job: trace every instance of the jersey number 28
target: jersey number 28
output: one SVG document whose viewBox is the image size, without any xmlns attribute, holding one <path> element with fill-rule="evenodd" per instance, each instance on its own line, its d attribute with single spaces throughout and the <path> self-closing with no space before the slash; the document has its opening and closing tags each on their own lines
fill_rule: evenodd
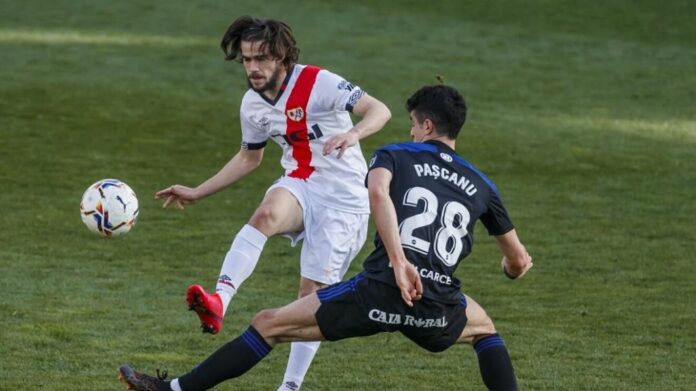
<svg viewBox="0 0 696 391">
<path fill-rule="evenodd" d="M 457 201 L 450 201 L 445 203 L 440 212 L 440 227 L 436 233 L 434 239 L 435 244 L 434 253 L 439 260 L 449 267 L 455 265 L 464 247 L 461 239 L 468 234 L 467 227 L 470 220 L 470 214 L 466 207 Z M 423 212 L 404 219 L 400 227 L 400 238 L 403 246 L 427 255 L 430 250 L 431 242 L 415 236 L 414 231 L 418 228 L 428 226 L 434 223 L 438 216 L 438 199 L 432 191 L 422 187 L 413 187 L 406 191 L 403 202 L 405 206 L 417 207 L 420 201 L 423 201 L 425 206 Z"/>
</svg>

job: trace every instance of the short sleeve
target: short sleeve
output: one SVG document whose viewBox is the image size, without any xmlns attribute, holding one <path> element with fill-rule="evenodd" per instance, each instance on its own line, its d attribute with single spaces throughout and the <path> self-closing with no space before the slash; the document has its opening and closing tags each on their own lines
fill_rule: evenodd
<svg viewBox="0 0 696 391">
<path fill-rule="evenodd" d="M 486 228 L 489 234 L 495 236 L 502 235 L 512 230 L 514 226 L 505 207 L 504 206 L 501 199 L 496 191 L 491 191 L 491 196 L 488 203 L 486 212 L 479 218 Z"/>
<path fill-rule="evenodd" d="M 382 149 L 377 149 L 374 153 L 369 162 L 368 167 L 368 174 L 371 169 L 382 167 L 386 169 L 393 173 L 395 172 L 396 166 L 396 161 L 391 151 L 389 151 Z M 365 186 L 367 186 L 367 176 L 365 179 Z"/>
<path fill-rule="evenodd" d="M 258 120 L 258 125 L 247 116 L 243 103 L 240 110 L 240 116 L 242 135 L 242 149 L 247 150 L 256 150 L 264 148 L 266 146 L 268 137 L 267 132 L 262 127 L 268 123 L 268 119 L 265 120 L 262 118 Z"/>
<path fill-rule="evenodd" d="M 326 70 L 321 70 L 318 75 L 313 92 L 313 98 L 322 109 L 328 111 L 346 111 L 351 112 L 358 101 L 365 93 L 361 88 L 349 82 L 340 76 Z"/>
</svg>

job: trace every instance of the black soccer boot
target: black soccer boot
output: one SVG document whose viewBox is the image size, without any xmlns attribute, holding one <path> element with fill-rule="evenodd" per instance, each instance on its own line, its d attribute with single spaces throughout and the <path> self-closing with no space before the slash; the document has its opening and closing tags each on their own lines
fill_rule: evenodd
<svg viewBox="0 0 696 391">
<path fill-rule="evenodd" d="M 125 385 L 128 390 L 141 391 L 171 391 L 168 381 L 165 381 L 167 375 L 166 370 L 161 373 L 157 369 L 157 378 L 143 373 L 139 373 L 129 366 L 125 365 L 119 368 L 119 380 Z"/>
</svg>

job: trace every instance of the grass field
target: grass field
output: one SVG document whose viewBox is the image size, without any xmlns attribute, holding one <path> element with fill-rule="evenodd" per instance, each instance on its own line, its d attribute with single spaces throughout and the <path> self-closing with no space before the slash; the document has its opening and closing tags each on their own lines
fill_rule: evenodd
<svg viewBox="0 0 696 391">
<path fill-rule="evenodd" d="M 243 14 L 280 18 L 292 25 L 302 51 L 301 62 L 320 65 L 348 78 L 389 105 L 395 117 L 382 132 L 362 142 L 366 155 L 380 144 L 406 140 L 409 122 L 402 103 L 417 87 L 435 83 L 436 73 L 466 93 L 470 117 L 458 143 L 458 151 L 495 180 L 536 266 L 525 280 L 510 282 L 500 273 L 498 251 L 481 229 L 474 252 L 457 270 L 467 292 L 488 310 L 510 349 L 522 389 L 531 390 L 696 390 L 696 244 L 696 31 L 694 2 L 688 0 L 583 2 L 579 1 L 480 2 L 438 1 L 267 2 L 249 1 L 166 2 L 58 0 L 53 2 L 0 0 L 0 288 L 0 390 L 117 390 L 116 367 L 125 362 L 147 371 L 166 367 L 172 375 L 184 372 L 243 329 L 257 309 L 284 304 L 296 295 L 299 253 L 282 238 L 271 239 L 254 274 L 237 295 L 221 335 L 203 336 L 184 303 L 184 289 L 194 281 L 212 289 L 229 242 L 251 214 L 267 186 L 280 175 L 278 147 L 269 146 L 263 166 L 240 183 L 184 211 L 160 209 L 153 192 L 174 183 L 194 185 L 211 176 L 240 147 L 238 108 L 246 84 L 239 64 L 224 62 L 217 42 L 231 20 Z M 302 390 L 482 390 L 475 353 L 467 346 L 457 346 L 441 354 L 429 354 L 396 334 L 323 344 Z M 125 180 L 140 195 L 141 219 L 131 234 L 115 240 L 99 239 L 84 228 L 77 213 L 80 196 L 88 185 L 104 176 Z M 244 377 L 224 384 L 218 390 L 275 390 L 284 372 L 288 347 L 282 346 Z M 349 274 L 355 273 L 372 245 L 370 241 Z"/>
</svg>

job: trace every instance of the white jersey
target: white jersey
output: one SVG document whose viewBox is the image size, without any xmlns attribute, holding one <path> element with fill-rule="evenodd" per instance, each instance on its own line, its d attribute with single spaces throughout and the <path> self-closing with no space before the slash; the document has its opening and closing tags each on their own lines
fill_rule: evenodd
<svg viewBox="0 0 696 391">
<path fill-rule="evenodd" d="M 367 171 L 366 163 L 358 143 L 346 150 L 340 160 L 336 156 L 336 152 L 323 156 L 323 145 L 330 137 L 347 132 L 353 125 L 349 114 L 364 92 L 338 75 L 313 66 L 296 64 L 287 76 L 278 95 L 274 101 L 250 89 L 243 96 L 240 112 L 242 135 L 242 148 L 251 150 L 265 147 L 268 139 L 273 139 L 283 150 L 281 164 L 287 176 L 304 180 L 307 185 L 313 201 L 331 208 L 356 213 L 369 213 L 368 194 L 364 182 Z"/>
</svg>

